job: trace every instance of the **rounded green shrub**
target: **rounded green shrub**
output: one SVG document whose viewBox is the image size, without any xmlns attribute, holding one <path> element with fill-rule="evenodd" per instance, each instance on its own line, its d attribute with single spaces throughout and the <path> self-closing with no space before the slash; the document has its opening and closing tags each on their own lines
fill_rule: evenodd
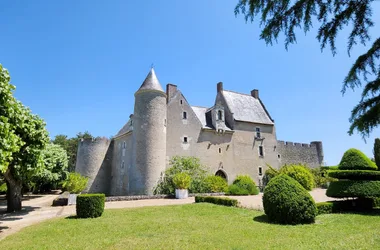
<svg viewBox="0 0 380 250">
<path fill-rule="evenodd" d="M 327 176 L 338 179 L 357 180 L 380 180 L 380 171 L 366 170 L 335 170 L 333 171 L 329 171 Z"/>
<path fill-rule="evenodd" d="M 307 190 L 311 190 L 314 188 L 315 184 L 313 175 L 309 169 L 305 166 L 301 165 L 284 165 L 280 170 L 280 174 L 285 174 L 296 180 L 298 182 Z"/>
<path fill-rule="evenodd" d="M 329 197 L 339 198 L 354 197 L 362 198 L 373 197 L 380 197 L 380 181 L 367 181 L 339 180 L 341 181 L 332 182 L 326 192 L 326 195 Z"/>
<path fill-rule="evenodd" d="M 83 194 L 77 196 L 76 207 L 77 218 L 93 218 L 100 217 L 102 214 L 104 210 L 105 200 L 105 195 L 103 194 Z"/>
<path fill-rule="evenodd" d="M 377 170 L 377 168 L 376 164 L 369 159 L 366 155 L 359 150 L 357 149 L 352 148 L 348 150 L 344 153 L 344 154 L 339 165 L 339 169 L 344 170 Z"/>
<path fill-rule="evenodd" d="M 300 224 L 313 223 L 317 213 L 316 204 L 311 196 L 297 181 L 285 174 L 280 174 L 272 179 L 265 188 L 263 198 L 264 211 L 268 217 L 269 221 L 282 224 Z"/>
<path fill-rule="evenodd" d="M 227 192 L 228 188 L 228 184 L 226 180 L 223 178 L 219 176 L 209 176 L 204 179 L 207 192 L 214 193 L 223 192 Z"/>
<path fill-rule="evenodd" d="M 245 189 L 235 184 L 233 184 L 229 186 L 228 189 L 227 193 L 230 195 L 249 195 L 249 194 L 248 190 Z"/>
<path fill-rule="evenodd" d="M 188 189 L 190 185 L 191 181 L 191 176 L 188 174 L 184 172 L 183 172 L 176 174 L 173 178 L 173 180 L 174 184 L 177 189 Z"/>
<path fill-rule="evenodd" d="M 255 183 L 250 176 L 246 175 L 240 175 L 236 177 L 236 178 L 233 182 L 233 184 L 237 186 L 241 189 L 246 190 L 249 195 L 255 195 L 259 194 L 259 190 Z"/>
<path fill-rule="evenodd" d="M 71 172 L 73 173 L 70 173 L 67 179 L 62 184 L 63 189 L 71 193 L 77 194 L 83 191 L 86 187 L 88 182 L 88 178 L 84 176 L 80 175 L 80 173 L 75 172 Z"/>
</svg>

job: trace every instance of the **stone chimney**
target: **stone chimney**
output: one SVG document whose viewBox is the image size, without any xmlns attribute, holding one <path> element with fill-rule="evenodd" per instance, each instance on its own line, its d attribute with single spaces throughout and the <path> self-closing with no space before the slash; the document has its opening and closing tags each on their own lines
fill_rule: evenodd
<svg viewBox="0 0 380 250">
<path fill-rule="evenodd" d="M 218 93 L 223 91 L 223 83 L 221 82 L 220 81 L 217 85 L 217 91 Z"/>
<path fill-rule="evenodd" d="M 259 99 L 259 91 L 256 89 L 255 89 L 251 91 L 251 96 L 255 98 L 255 99 Z"/>
<path fill-rule="evenodd" d="M 172 98 L 174 94 L 177 90 L 177 85 L 172 84 L 168 83 L 170 84 L 167 84 L 166 88 L 167 100 L 167 104 L 171 98 Z"/>
</svg>

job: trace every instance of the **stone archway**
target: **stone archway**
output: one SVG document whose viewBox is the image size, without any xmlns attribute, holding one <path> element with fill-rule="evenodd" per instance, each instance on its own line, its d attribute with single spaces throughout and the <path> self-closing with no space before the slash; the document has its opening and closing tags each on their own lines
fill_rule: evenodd
<svg viewBox="0 0 380 250">
<path fill-rule="evenodd" d="M 219 176 L 223 178 L 227 181 L 228 181 L 227 176 L 227 174 L 222 170 L 218 170 L 215 174 L 215 176 Z"/>
</svg>

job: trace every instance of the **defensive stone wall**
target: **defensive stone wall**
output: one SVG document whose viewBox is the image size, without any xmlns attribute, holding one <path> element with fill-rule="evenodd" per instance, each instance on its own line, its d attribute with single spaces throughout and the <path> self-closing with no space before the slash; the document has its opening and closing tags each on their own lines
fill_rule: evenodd
<svg viewBox="0 0 380 250">
<path fill-rule="evenodd" d="M 83 139 L 79 142 L 77 154 L 77 158 L 75 171 L 89 178 L 88 184 L 86 188 L 83 192 L 94 193 L 102 193 L 109 194 L 110 184 L 111 171 L 112 151 L 112 146 L 111 142 L 108 138 L 102 137 L 93 138 Z"/>
<path fill-rule="evenodd" d="M 280 162 L 280 167 L 286 164 L 298 164 L 302 163 L 307 165 L 312 168 L 315 168 L 321 166 L 323 162 L 323 149 L 322 142 L 316 141 L 309 143 L 311 144 L 301 143 L 297 143 L 286 141 L 277 141 L 277 152 L 279 153 L 278 157 Z"/>
</svg>

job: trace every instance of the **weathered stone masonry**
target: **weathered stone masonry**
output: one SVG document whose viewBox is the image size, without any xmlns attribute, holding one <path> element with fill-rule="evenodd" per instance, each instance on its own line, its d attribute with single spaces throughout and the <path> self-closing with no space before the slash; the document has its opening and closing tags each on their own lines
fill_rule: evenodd
<svg viewBox="0 0 380 250">
<path fill-rule="evenodd" d="M 277 141 L 276 131 L 274 122 L 259 96 L 259 91 L 255 89 L 249 94 L 245 94 L 224 90 L 221 82 L 217 84 L 217 92 L 214 105 L 210 107 L 191 106 L 181 91 L 173 84 L 168 84 L 164 92 L 152 68 L 141 86 L 135 94 L 135 101 L 134 114 L 130 115 L 128 121 L 112 140 L 105 138 L 86 139 L 79 142 L 76 171 L 90 178 L 85 192 L 101 192 L 112 196 L 135 195 L 151 195 L 156 184 L 161 174 L 169 165 L 169 160 L 174 156 L 196 156 L 207 167 L 210 174 L 223 176 L 230 183 L 240 174 L 248 174 L 260 185 L 268 164 L 276 168 L 286 164 L 299 163 L 314 167 L 320 166 L 323 161 L 323 151 L 322 142 L 317 141 L 306 144 Z"/>
</svg>

